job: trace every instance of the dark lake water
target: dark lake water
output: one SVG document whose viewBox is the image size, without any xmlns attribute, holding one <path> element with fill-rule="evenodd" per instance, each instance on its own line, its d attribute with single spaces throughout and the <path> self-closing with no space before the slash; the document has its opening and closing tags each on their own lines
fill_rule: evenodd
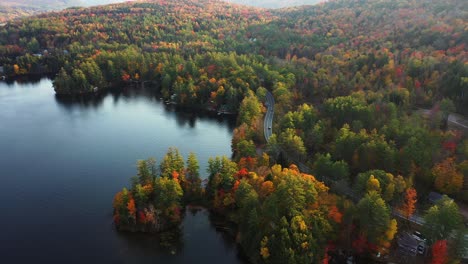
<svg viewBox="0 0 468 264">
<path fill-rule="evenodd" d="M 241 263 L 235 245 L 225 234 L 217 232 L 211 223 L 210 215 L 204 210 L 187 213 L 176 246 L 164 247 L 155 237 L 119 233 L 112 228 L 112 201 L 114 194 L 129 183 L 130 177 L 136 173 L 136 160 L 153 156 L 160 160 L 170 146 L 178 147 L 185 158 L 191 150 L 198 155 L 202 174 L 205 174 L 208 157 L 218 155 L 231 155 L 230 144 L 233 126 L 232 120 L 197 115 L 170 109 L 149 92 L 131 89 L 110 93 L 94 100 L 64 101 L 56 98 L 50 80 L 42 79 L 36 82 L 22 83 L 0 83 L 0 263 Z"/>
</svg>

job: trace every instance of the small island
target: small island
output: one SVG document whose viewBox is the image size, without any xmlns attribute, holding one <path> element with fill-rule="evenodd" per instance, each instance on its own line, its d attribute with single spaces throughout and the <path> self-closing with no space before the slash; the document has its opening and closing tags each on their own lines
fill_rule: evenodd
<svg viewBox="0 0 468 264">
<path fill-rule="evenodd" d="M 156 161 L 153 157 L 146 160 L 139 160 L 137 163 L 137 175 L 131 178 L 131 189 L 125 188 L 116 194 L 113 201 L 114 212 L 113 214 L 114 224 L 118 230 L 136 232 L 158 233 L 176 227 L 181 223 L 183 208 L 189 202 L 198 200 L 201 196 L 201 192 L 198 161 L 195 154 L 191 153 L 188 158 L 186 169 L 184 166 L 184 161 L 177 148 L 170 148 L 157 169 L 156 165 Z"/>
</svg>

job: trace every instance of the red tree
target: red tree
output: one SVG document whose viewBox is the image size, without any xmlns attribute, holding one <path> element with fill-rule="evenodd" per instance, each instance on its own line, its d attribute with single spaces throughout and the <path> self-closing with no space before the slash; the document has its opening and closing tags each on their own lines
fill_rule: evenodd
<svg viewBox="0 0 468 264">
<path fill-rule="evenodd" d="M 447 263 L 447 241 L 445 240 L 437 240 L 432 247 L 432 264 L 443 264 Z"/>
</svg>

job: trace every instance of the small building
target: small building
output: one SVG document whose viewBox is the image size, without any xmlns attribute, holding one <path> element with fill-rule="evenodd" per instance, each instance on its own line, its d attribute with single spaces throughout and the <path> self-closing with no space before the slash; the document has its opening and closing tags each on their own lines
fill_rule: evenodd
<svg viewBox="0 0 468 264">
<path fill-rule="evenodd" d="M 445 196 L 446 197 L 451 201 L 453 201 L 453 199 L 446 195 L 435 192 L 430 192 L 427 199 L 431 204 L 435 204 Z"/>
<path fill-rule="evenodd" d="M 428 201 L 433 204 L 436 204 L 441 198 L 442 200 L 443 195 L 439 193 L 435 192 L 430 192 L 428 196 Z"/>
</svg>

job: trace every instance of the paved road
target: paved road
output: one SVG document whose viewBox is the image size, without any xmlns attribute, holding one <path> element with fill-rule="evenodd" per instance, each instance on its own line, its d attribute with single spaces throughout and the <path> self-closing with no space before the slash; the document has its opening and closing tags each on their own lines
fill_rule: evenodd
<svg viewBox="0 0 468 264">
<path fill-rule="evenodd" d="M 451 113 L 448 117 L 448 122 L 451 123 L 452 123 L 466 130 L 468 130 L 468 120 L 466 120 L 463 116 L 456 114 Z"/>
<path fill-rule="evenodd" d="M 461 115 L 453 113 L 449 113 L 448 118 L 448 125 L 454 125 L 458 127 L 460 130 L 460 128 L 466 130 L 464 131 L 468 131 L 468 119 Z M 427 118 L 429 118 L 431 115 L 432 110 L 430 109 L 417 108 L 419 109 L 415 112 L 418 113 L 423 116 Z"/>
<path fill-rule="evenodd" d="M 268 91 L 266 95 L 266 100 L 267 112 L 265 116 L 264 123 L 264 135 L 267 142 L 268 142 L 272 134 L 272 127 L 274 112 L 274 99 L 272 94 Z"/>
</svg>

